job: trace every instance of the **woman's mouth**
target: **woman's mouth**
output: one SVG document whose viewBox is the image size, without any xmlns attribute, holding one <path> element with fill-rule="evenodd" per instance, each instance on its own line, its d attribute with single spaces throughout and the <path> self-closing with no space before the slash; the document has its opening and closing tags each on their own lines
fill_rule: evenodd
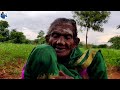
<svg viewBox="0 0 120 90">
<path fill-rule="evenodd" d="M 60 53 L 65 51 L 67 49 L 60 47 L 62 48 L 59 47 L 57 47 L 55 48 L 56 52 Z"/>
</svg>

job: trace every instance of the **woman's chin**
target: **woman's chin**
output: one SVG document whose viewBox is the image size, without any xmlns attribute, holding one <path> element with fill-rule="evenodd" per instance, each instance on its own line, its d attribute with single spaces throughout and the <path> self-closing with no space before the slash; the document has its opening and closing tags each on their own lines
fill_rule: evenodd
<svg viewBox="0 0 120 90">
<path fill-rule="evenodd" d="M 60 58 L 64 58 L 68 56 L 69 55 L 67 55 L 64 53 L 57 53 L 57 57 Z"/>
</svg>

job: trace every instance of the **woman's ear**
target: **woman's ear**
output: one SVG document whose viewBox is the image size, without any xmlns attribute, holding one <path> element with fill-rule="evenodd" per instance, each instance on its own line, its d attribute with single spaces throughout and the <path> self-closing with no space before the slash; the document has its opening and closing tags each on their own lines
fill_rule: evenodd
<svg viewBox="0 0 120 90">
<path fill-rule="evenodd" d="M 74 42 L 75 40 L 74 47 L 74 48 L 77 47 L 80 41 L 80 39 L 79 38 L 75 38 Z"/>
<path fill-rule="evenodd" d="M 78 43 L 79 45 L 80 39 L 79 38 L 76 38 L 75 42 L 77 47 Z"/>
</svg>

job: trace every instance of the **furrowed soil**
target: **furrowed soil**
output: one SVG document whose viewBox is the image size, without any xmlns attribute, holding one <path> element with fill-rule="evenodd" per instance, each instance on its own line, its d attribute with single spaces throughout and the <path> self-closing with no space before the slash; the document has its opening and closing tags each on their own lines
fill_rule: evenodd
<svg viewBox="0 0 120 90">
<path fill-rule="evenodd" d="M 0 79 L 21 79 L 21 77 L 22 69 L 25 63 L 26 62 L 20 59 L 16 62 L 9 62 L 4 65 L 5 66 L 0 66 Z M 120 79 L 120 69 L 117 67 L 109 67 L 107 71 L 108 71 L 108 79 Z"/>
<path fill-rule="evenodd" d="M 13 62 L 9 62 L 5 64 L 5 65 L 0 67 L 0 79 L 21 79 L 21 77 L 22 69 L 25 63 L 26 62 L 20 59 L 19 60 L 18 59 L 16 63 L 15 61 Z"/>
</svg>

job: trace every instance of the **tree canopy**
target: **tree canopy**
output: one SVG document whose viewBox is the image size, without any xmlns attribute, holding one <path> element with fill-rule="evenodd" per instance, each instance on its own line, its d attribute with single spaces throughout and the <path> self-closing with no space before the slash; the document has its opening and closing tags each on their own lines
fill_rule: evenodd
<svg viewBox="0 0 120 90">
<path fill-rule="evenodd" d="M 13 29 L 10 34 L 10 40 L 14 43 L 24 43 L 26 39 L 26 36 L 22 33 L 24 32 L 19 32 L 14 29 Z"/>
<path fill-rule="evenodd" d="M 103 32 L 104 29 L 102 27 L 105 22 L 106 24 L 110 15 L 110 12 L 108 11 L 73 11 L 73 16 L 75 20 L 76 20 L 78 25 L 80 25 L 82 30 L 83 30 L 82 27 L 83 27 L 87 30 L 86 33 L 86 47 L 87 49 L 87 44 L 88 32 L 90 28 L 94 31 Z"/>
<path fill-rule="evenodd" d="M 107 41 L 111 43 L 112 43 L 111 47 L 116 49 L 120 49 L 120 36 L 115 36 L 111 38 Z"/>
<path fill-rule="evenodd" d="M 8 40 L 9 36 L 9 30 L 7 29 L 9 26 L 8 22 L 6 21 L 1 20 L 0 23 L 0 42 L 4 42 L 4 41 Z"/>
<path fill-rule="evenodd" d="M 40 30 L 40 33 L 39 31 L 37 38 L 39 38 L 34 41 L 37 43 L 42 44 L 46 42 L 44 34 L 46 33 L 42 30 Z"/>
</svg>

